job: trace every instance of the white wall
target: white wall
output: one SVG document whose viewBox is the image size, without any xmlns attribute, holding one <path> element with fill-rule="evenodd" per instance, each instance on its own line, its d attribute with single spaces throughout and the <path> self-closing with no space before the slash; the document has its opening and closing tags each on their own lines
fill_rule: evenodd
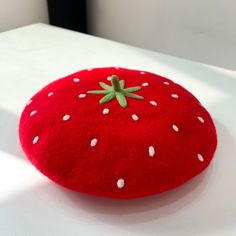
<svg viewBox="0 0 236 236">
<path fill-rule="evenodd" d="M 48 23 L 48 17 L 47 4 L 46 0 L 0 0 L 0 32 L 18 27 L 38 22 Z"/>
<path fill-rule="evenodd" d="M 88 9 L 89 31 L 95 35 L 131 44 L 177 56 L 202 62 L 229 68 L 236 70 L 236 0 L 88 0 L 89 5 Z"/>
</svg>

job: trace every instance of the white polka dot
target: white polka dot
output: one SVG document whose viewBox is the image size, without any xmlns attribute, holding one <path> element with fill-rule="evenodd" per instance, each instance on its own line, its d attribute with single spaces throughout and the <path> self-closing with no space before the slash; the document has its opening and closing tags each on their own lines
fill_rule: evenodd
<svg viewBox="0 0 236 236">
<path fill-rule="evenodd" d="M 139 118 L 136 114 L 132 114 L 132 118 L 134 121 L 138 121 L 139 119 Z"/>
<path fill-rule="evenodd" d="M 197 154 L 198 160 L 202 162 L 204 162 L 204 159 L 202 155 L 201 154 Z"/>
<path fill-rule="evenodd" d="M 145 72 L 141 71 L 140 74 L 145 74 Z"/>
<path fill-rule="evenodd" d="M 90 145 L 92 147 L 96 146 L 98 142 L 99 141 L 95 138 L 91 140 Z"/>
<path fill-rule="evenodd" d="M 28 106 L 32 101 L 33 100 L 29 100 L 27 103 Z"/>
<path fill-rule="evenodd" d="M 155 153 L 155 150 L 153 146 L 149 146 L 148 150 L 149 154 L 150 157 L 154 157 Z"/>
<path fill-rule="evenodd" d="M 173 123 L 172 128 L 175 132 L 179 132 L 179 128 L 174 124 Z"/>
<path fill-rule="evenodd" d="M 67 114 L 63 116 L 62 120 L 64 121 L 68 121 L 71 117 L 71 116 Z"/>
<path fill-rule="evenodd" d="M 112 76 L 108 76 L 107 79 L 109 81 L 111 81 Z"/>
<path fill-rule="evenodd" d="M 200 122 L 203 123 L 205 122 L 203 118 L 199 116 L 197 117 Z"/>
<path fill-rule="evenodd" d="M 141 85 L 144 87 L 146 87 L 150 84 L 146 82 Z"/>
<path fill-rule="evenodd" d="M 165 85 L 170 85 L 170 83 L 166 81 L 162 83 Z"/>
<path fill-rule="evenodd" d="M 32 141 L 33 144 L 36 144 L 39 140 L 39 136 L 35 136 Z"/>
<path fill-rule="evenodd" d="M 120 67 L 116 67 L 114 68 L 118 70 L 119 68 Z"/>
<path fill-rule="evenodd" d="M 109 113 L 109 109 L 108 108 L 104 108 L 102 112 L 103 114 L 104 115 L 110 114 Z"/>
<path fill-rule="evenodd" d="M 52 96 L 54 93 L 55 92 L 52 92 L 48 93 L 48 96 Z"/>
<path fill-rule="evenodd" d="M 72 80 L 76 83 L 77 83 L 81 80 L 79 78 L 75 78 Z"/>
<path fill-rule="evenodd" d="M 150 104 L 154 106 L 157 106 L 157 102 L 153 101 L 150 101 Z"/>
<path fill-rule="evenodd" d="M 179 98 L 179 95 L 175 94 L 171 94 L 171 97 L 177 99 Z"/>
<path fill-rule="evenodd" d="M 92 68 L 89 68 L 88 71 L 92 71 Z"/>
<path fill-rule="evenodd" d="M 79 94 L 78 97 L 81 98 L 85 98 L 86 96 L 86 94 Z"/>
<path fill-rule="evenodd" d="M 30 116 L 32 116 L 36 114 L 37 112 L 38 111 L 34 110 L 30 113 Z"/>
<path fill-rule="evenodd" d="M 120 189 L 124 187 L 125 183 L 123 178 L 119 178 L 121 179 L 118 179 L 117 183 L 117 187 Z"/>
</svg>

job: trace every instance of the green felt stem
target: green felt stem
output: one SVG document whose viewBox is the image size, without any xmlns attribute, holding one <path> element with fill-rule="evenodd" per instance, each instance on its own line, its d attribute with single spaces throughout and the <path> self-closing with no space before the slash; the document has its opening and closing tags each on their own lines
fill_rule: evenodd
<svg viewBox="0 0 236 236">
<path fill-rule="evenodd" d="M 111 79 L 112 86 L 114 90 L 114 91 L 119 92 L 121 91 L 121 88 L 120 83 L 118 77 L 119 76 L 113 75 Z"/>
<path fill-rule="evenodd" d="M 111 86 L 106 84 L 103 82 L 99 82 L 100 87 L 104 88 L 102 89 L 104 90 L 97 90 L 87 91 L 88 94 L 101 94 L 106 95 L 100 99 L 99 102 L 101 104 L 107 103 L 108 102 L 115 98 L 116 98 L 120 106 L 124 108 L 128 106 L 128 104 L 126 98 L 127 97 L 137 99 L 145 99 L 141 96 L 133 93 L 131 92 L 135 92 L 141 89 L 141 87 L 139 86 L 127 88 L 123 88 L 125 87 L 125 81 L 123 80 L 119 81 L 119 77 L 116 75 L 112 75 L 111 80 Z"/>
</svg>

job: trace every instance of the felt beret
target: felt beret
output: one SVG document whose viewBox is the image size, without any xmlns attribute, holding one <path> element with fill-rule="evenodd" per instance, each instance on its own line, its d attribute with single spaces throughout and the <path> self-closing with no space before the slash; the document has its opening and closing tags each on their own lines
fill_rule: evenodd
<svg viewBox="0 0 236 236">
<path fill-rule="evenodd" d="M 22 113 L 19 126 L 19 135 L 22 147 L 30 162 L 42 173 L 56 183 L 72 190 L 104 197 L 125 199 L 141 197 L 160 193 L 178 187 L 200 173 L 208 166 L 212 159 L 217 145 L 216 129 L 208 112 L 193 95 L 181 86 L 166 78 L 149 72 L 115 67 L 101 68 L 85 69 L 55 81 L 43 88 L 29 100 Z"/>
</svg>

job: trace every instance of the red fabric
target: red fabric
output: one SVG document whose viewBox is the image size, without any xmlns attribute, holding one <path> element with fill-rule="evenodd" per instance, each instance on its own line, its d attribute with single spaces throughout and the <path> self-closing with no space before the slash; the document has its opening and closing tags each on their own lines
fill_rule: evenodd
<svg viewBox="0 0 236 236">
<path fill-rule="evenodd" d="M 208 166 L 212 159 L 217 145 L 216 131 L 211 117 L 195 97 L 182 87 L 168 79 L 148 72 L 144 74 L 139 71 L 120 68 L 97 68 L 92 70 L 83 70 L 53 82 L 46 86 L 33 96 L 30 104 L 26 105 L 20 120 L 19 131 L 20 140 L 24 151 L 31 162 L 36 168 L 53 181 L 67 188 L 77 191 L 105 197 L 118 198 L 134 198 L 163 192 L 174 188 L 184 183 L 200 173 Z M 145 81 L 149 85 L 134 93 L 143 96 L 145 100 L 139 100 L 127 97 L 128 108 L 122 108 L 115 99 L 105 104 L 98 104 L 103 95 L 87 94 L 88 90 L 100 90 L 99 81 L 110 84 L 106 77 L 116 75 L 127 83 L 125 87 L 141 86 Z M 151 145 L 155 148 L 155 155 L 150 158 L 148 150 Z M 120 178 L 124 179 L 124 188 L 117 188 L 117 182 Z M 90 141 L 95 138 L 99 141 L 95 147 L 90 147 Z M 66 121 L 61 120 L 65 114 L 70 114 L 70 119 Z M 104 108 L 109 108 L 109 114 L 103 116 L 102 112 Z M 136 122 L 131 118 L 132 114 L 136 114 L 140 119 Z M 175 124 L 179 128 L 179 132 L 175 132 L 171 126 Z M 34 145 L 31 141 L 38 135 L 39 139 Z M 156 101 L 157 106 L 150 105 L 149 101 Z M 202 155 L 204 161 L 198 160 L 198 154 Z M 198 116 L 204 118 L 204 123 L 199 121 Z M 84 98 L 78 98 L 79 94 L 86 94 Z M 177 94 L 179 98 L 173 98 L 170 94 Z M 73 78 L 79 78 L 80 82 L 74 82 Z M 30 113 L 35 110 L 38 111 L 30 117 Z M 52 91 L 53 95 L 47 96 Z"/>
</svg>

